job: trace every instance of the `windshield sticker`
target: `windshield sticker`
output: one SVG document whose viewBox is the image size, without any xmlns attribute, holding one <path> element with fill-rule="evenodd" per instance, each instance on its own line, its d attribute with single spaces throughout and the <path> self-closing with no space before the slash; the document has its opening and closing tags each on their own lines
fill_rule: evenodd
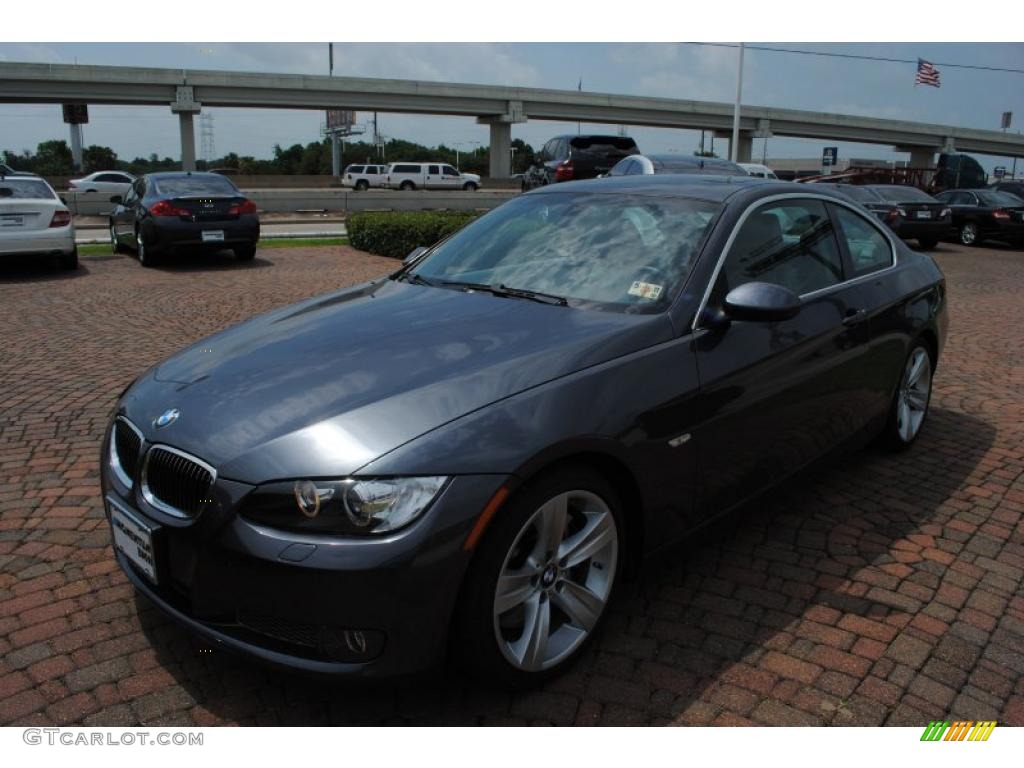
<svg viewBox="0 0 1024 768">
<path fill-rule="evenodd" d="M 653 284 L 640 281 L 634 281 L 628 291 L 629 295 L 637 296 L 651 300 L 657 300 L 661 294 L 663 286 L 659 284 Z"/>
</svg>

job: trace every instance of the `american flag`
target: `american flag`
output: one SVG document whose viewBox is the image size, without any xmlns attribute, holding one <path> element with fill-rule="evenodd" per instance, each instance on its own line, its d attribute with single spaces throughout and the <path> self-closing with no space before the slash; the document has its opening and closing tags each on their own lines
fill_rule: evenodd
<svg viewBox="0 0 1024 768">
<path fill-rule="evenodd" d="M 937 88 L 940 87 L 940 73 L 932 63 L 919 58 L 918 63 L 915 84 L 929 85 Z"/>
</svg>

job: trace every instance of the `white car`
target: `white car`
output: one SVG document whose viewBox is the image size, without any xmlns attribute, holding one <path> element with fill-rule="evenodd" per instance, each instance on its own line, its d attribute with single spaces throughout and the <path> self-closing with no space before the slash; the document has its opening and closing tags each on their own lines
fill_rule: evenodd
<svg viewBox="0 0 1024 768">
<path fill-rule="evenodd" d="M 60 266 L 68 270 L 75 270 L 79 266 L 72 215 L 49 184 L 41 177 L 0 175 L 0 256 L 25 255 L 56 257 Z"/>
<path fill-rule="evenodd" d="M 357 191 L 364 191 L 370 188 L 379 188 L 383 186 L 387 169 L 387 165 L 374 165 L 354 164 L 346 167 L 342 174 L 341 183 L 343 187 L 350 187 Z"/>
<path fill-rule="evenodd" d="M 402 162 L 389 164 L 384 186 L 391 189 L 407 190 L 424 189 L 441 189 L 475 191 L 480 187 L 481 177 L 476 174 L 460 172 L 450 165 L 443 163 L 413 163 Z"/>
<path fill-rule="evenodd" d="M 746 171 L 749 176 L 768 179 L 778 179 L 775 173 L 769 168 L 763 164 L 745 163 L 739 163 L 738 165 Z"/>
<path fill-rule="evenodd" d="M 81 193 L 98 193 L 110 196 L 118 195 L 123 197 L 127 193 L 136 178 L 130 174 L 118 171 L 98 171 L 80 179 L 69 180 L 69 190 Z"/>
</svg>

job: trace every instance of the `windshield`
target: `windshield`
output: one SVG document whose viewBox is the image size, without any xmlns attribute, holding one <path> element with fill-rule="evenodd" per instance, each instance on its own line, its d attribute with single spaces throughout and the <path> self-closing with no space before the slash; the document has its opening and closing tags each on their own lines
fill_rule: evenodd
<svg viewBox="0 0 1024 768">
<path fill-rule="evenodd" d="M 877 186 L 873 188 L 883 200 L 891 202 L 911 202 L 932 203 L 937 202 L 933 197 L 917 188 L 908 186 Z"/>
<path fill-rule="evenodd" d="M 158 195 L 170 197 L 179 197 L 217 195 L 239 195 L 238 189 L 228 180 L 222 176 L 213 175 L 209 176 L 185 176 L 154 179 L 154 189 Z"/>
<path fill-rule="evenodd" d="M 712 203 L 681 198 L 663 198 L 599 194 L 550 193 L 516 198 L 472 223 L 436 248 L 413 272 L 435 283 L 451 282 L 485 284 L 552 294 L 574 301 L 627 312 L 660 311 L 681 286 L 690 271 L 704 237 L 721 206 Z"/>
<path fill-rule="evenodd" d="M 1007 206 L 1014 207 L 1024 205 L 1024 199 L 1021 198 L 1009 192 L 973 190 L 983 204 L 989 206 Z"/>
<path fill-rule="evenodd" d="M 7 178 L 0 181 L 0 198 L 11 199 L 54 199 L 55 195 L 46 182 L 38 179 L 21 179 Z"/>
</svg>

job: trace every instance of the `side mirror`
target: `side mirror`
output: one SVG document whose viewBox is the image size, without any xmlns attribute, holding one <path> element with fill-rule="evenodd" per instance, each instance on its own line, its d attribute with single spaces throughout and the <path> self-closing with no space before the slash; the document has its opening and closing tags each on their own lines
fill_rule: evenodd
<svg viewBox="0 0 1024 768">
<path fill-rule="evenodd" d="M 723 310 L 728 319 L 740 321 L 771 322 L 791 319 L 799 313 L 801 306 L 799 297 L 789 289 L 774 284 L 761 282 L 752 282 L 741 285 L 729 292 L 725 298 Z"/>
<path fill-rule="evenodd" d="M 118 195 L 115 195 L 110 198 L 110 202 L 117 204 L 122 204 L 123 200 L 122 196 Z"/>
<path fill-rule="evenodd" d="M 429 249 L 421 246 L 416 248 L 407 255 L 403 260 L 403 264 L 406 265 L 411 263 L 419 258 L 423 254 Z"/>
</svg>

